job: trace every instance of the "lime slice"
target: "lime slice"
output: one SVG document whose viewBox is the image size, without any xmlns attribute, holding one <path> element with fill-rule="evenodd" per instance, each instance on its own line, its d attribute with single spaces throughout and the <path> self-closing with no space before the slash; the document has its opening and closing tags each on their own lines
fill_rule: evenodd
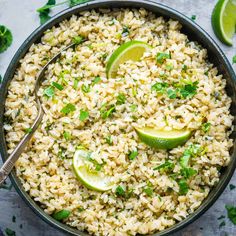
<svg viewBox="0 0 236 236">
<path fill-rule="evenodd" d="M 113 186 L 110 177 L 105 175 L 102 171 L 97 171 L 91 168 L 91 163 L 88 158 L 89 157 L 89 153 L 85 150 L 77 150 L 74 155 L 73 162 L 73 168 L 77 178 L 83 185 L 92 190 L 101 191 L 106 191 L 112 188 Z"/>
<path fill-rule="evenodd" d="M 106 73 L 108 78 L 115 78 L 117 74 L 118 66 L 128 60 L 137 61 L 139 61 L 143 55 L 146 50 L 151 48 L 151 46 L 144 42 L 138 41 L 130 41 L 123 44 L 115 50 L 108 60 L 106 67 Z"/>
<path fill-rule="evenodd" d="M 215 33 L 218 38 L 224 43 L 231 46 L 233 42 L 232 41 L 233 36 L 236 30 L 236 0 L 219 0 L 216 5 L 213 11 L 212 16 L 212 25 Z"/>
<path fill-rule="evenodd" d="M 171 149 L 183 144 L 190 138 L 191 134 L 192 133 L 188 130 L 173 130 L 169 131 L 161 130 L 156 130 L 152 128 L 147 127 L 143 128 L 135 128 L 138 135 L 141 140 L 148 145 L 155 148 L 160 149 Z"/>
</svg>

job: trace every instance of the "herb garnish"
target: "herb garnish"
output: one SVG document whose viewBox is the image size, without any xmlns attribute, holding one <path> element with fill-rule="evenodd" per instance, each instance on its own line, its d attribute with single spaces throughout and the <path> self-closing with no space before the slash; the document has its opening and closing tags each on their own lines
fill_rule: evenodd
<svg viewBox="0 0 236 236">
<path fill-rule="evenodd" d="M 122 36 L 124 37 L 128 35 L 129 34 L 129 30 L 128 26 L 124 26 L 122 32 Z"/>
<path fill-rule="evenodd" d="M 222 221 L 219 226 L 219 228 L 220 228 L 226 225 L 225 221 Z"/>
<path fill-rule="evenodd" d="M 106 143 L 110 145 L 113 143 L 112 138 L 111 134 L 110 136 L 109 134 L 106 138 L 105 136 Z"/>
<path fill-rule="evenodd" d="M 236 55 L 234 55 L 232 59 L 232 63 L 235 64 L 236 62 Z"/>
<path fill-rule="evenodd" d="M 65 141 L 69 141 L 71 138 L 71 133 L 67 131 L 66 130 L 63 134 L 63 137 L 67 140 Z"/>
<path fill-rule="evenodd" d="M 59 221 L 63 220 L 64 219 L 68 218 L 71 212 L 68 210 L 63 210 L 65 209 L 62 210 L 58 212 L 53 213 L 52 216 L 53 218 Z"/>
<path fill-rule="evenodd" d="M 182 179 L 177 182 L 179 186 L 179 194 L 182 195 L 186 195 L 188 191 L 188 185 L 186 181 L 187 180 Z"/>
<path fill-rule="evenodd" d="M 25 130 L 25 134 L 26 132 L 27 134 L 32 132 L 32 128 L 30 127 L 31 128 L 26 128 Z"/>
<path fill-rule="evenodd" d="M 167 92 L 168 97 L 171 99 L 175 99 L 177 96 L 176 90 L 168 89 Z"/>
<path fill-rule="evenodd" d="M 124 94 L 123 93 L 119 93 L 117 97 L 117 104 L 120 105 L 124 104 L 126 100 L 126 98 Z"/>
<path fill-rule="evenodd" d="M 9 236 L 16 236 L 16 235 L 15 231 L 12 230 L 8 228 L 6 228 L 5 231 L 6 235 Z"/>
<path fill-rule="evenodd" d="M 56 82 L 52 82 L 52 86 L 53 86 L 59 90 L 62 91 L 64 89 L 63 85 L 60 84 Z"/>
<path fill-rule="evenodd" d="M 74 80 L 73 87 L 76 91 L 78 89 L 78 85 L 80 78 L 75 78 Z"/>
<path fill-rule="evenodd" d="M 147 196 L 151 197 L 153 194 L 153 189 L 150 187 L 146 187 L 143 191 L 145 192 Z"/>
<path fill-rule="evenodd" d="M 211 124 L 210 122 L 205 122 L 207 123 L 203 123 L 202 126 L 202 130 L 206 133 L 210 130 Z"/>
<path fill-rule="evenodd" d="M 180 89 L 180 93 L 183 98 L 191 98 L 197 93 L 197 89 L 198 81 L 195 81 L 195 82 L 184 85 L 184 87 Z"/>
<path fill-rule="evenodd" d="M 74 105 L 70 103 L 69 103 L 64 107 L 62 108 L 61 112 L 66 115 L 76 110 L 76 109 L 75 105 Z"/>
<path fill-rule="evenodd" d="M 105 119 L 111 116 L 112 114 L 115 110 L 115 106 L 114 105 L 108 106 L 107 106 L 106 102 L 105 104 L 103 104 L 100 110 L 100 114 L 103 119 Z"/>
<path fill-rule="evenodd" d="M 196 19 L 196 15 L 192 15 L 191 18 L 194 22 Z"/>
<path fill-rule="evenodd" d="M 157 63 L 162 64 L 163 64 L 164 60 L 167 59 L 171 59 L 171 54 L 169 53 L 158 52 L 156 56 L 156 59 Z"/>
<path fill-rule="evenodd" d="M 55 92 L 54 87 L 50 86 L 48 87 L 44 90 L 44 95 L 45 95 L 49 98 L 54 96 L 55 94 Z"/>
<path fill-rule="evenodd" d="M 7 48 L 11 46 L 13 39 L 12 33 L 11 32 L 6 26 L 2 25 L 0 25 L 0 53 L 1 53 L 7 50 Z"/>
<path fill-rule="evenodd" d="M 156 82 L 155 84 L 151 86 L 151 90 L 154 91 L 155 91 L 161 94 L 165 93 L 166 89 L 168 86 L 168 84 L 164 82 Z"/>
<path fill-rule="evenodd" d="M 83 84 L 81 88 L 84 93 L 87 93 L 91 91 L 89 90 L 91 90 L 89 85 L 87 85 Z"/>
<path fill-rule="evenodd" d="M 236 207 L 230 205 L 226 205 L 225 208 L 226 208 L 228 213 L 228 217 L 231 221 L 232 223 L 236 225 Z"/>
<path fill-rule="evenodd" d="M 97 76 L 92 80 L 92 86 L 93 86 L 101 81 L 101 77 Z"/>
<path fill-rule="evenodd" d="M 82 43 L 84 39 L 84 37 L 79 35 L 77 36 L 76 36 L 72 39 L 73 43 L 75 43 L 77 45 Z"/>
<path fill-rule="evenodd" d="M 125 195 L 125 188 L 120 185 L 119 186 L 118 185 L 115 191 L 115 192 L 117 196 L 121 196 L 124 197 Z"/>
<path fill-rule="evenodd" d="M 226 216 L 222 215 L 216 219 L 220 220 L 226 218 L 224 217 Z"/>
<path fill-rule="evenodd" d="M 232 190 L 236 188 L 236 186 L 232 184 L 229 185 L 230 190 Z"/>
<path fill-rule="evenodd" d="M 131 151 L 128 156 L 129 160 L 134 160 L 138 155 L 138 151 Z"/>
<path fill-rule="evenodd" d="M 82 122 L 86 120 L 89 116 L 89 112 L 85 110 L 81 109 L 80 111 L 80 115 L 79 118 L 81 122 L 82 120 Z"/>
<path fill-rule="evenodd" d="M 168 171 L 172 171 L 173 170 L 175 166 L 173 162 L 171 162 L 168 160 L 166 161 L 162 164 L 154 168 L 153 170 L 159 170 Z"/>
<path fill-rule="evenodd" d="M 130 108 L 131 112 L 135 112 L 136 111 L 138 106 L 136 104 L 132 104 L 131 106 L 130 104 Z"/>
</svg>

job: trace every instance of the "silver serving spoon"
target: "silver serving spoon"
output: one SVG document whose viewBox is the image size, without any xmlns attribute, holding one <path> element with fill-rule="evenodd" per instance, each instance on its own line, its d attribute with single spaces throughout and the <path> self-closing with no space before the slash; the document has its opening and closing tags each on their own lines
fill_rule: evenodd
<svg viewBox="0 0 236 236">
<path fill-rule="evenodd" d="M 44 76 L 44 74 L 47 68 L 50 64 L 55 62 L 61 55 L 62 52 L 74 46 L 80 44 L 78 43 L 72 43 L 64 48 L 52 58 L 48 61 L 46 65 L 41 70 L 35 83 L 34 93 L 37 104 L 38 110 L 38 114 L 33 124 L 32 124 L 30 132 L 24 135 L 24 136 L 7 159 L 3 165 L 0 170 L 0 186 L 8 176 L 12 170 L 14 166 L 14 165 L 22 153 L 35 132 L 39 126 L 43 118 L 44 112 L 39 98 L 37 94 Z M 82 40 L 80 43 L 84 42 L 86 40 Z"/>
</svg>

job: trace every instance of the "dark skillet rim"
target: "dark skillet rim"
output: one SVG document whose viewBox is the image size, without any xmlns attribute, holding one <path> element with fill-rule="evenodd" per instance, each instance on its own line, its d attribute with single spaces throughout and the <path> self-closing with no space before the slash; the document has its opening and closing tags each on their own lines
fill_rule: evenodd
<svg viewBox="0 0 236 236">
<path fill-rule="evenodd" d="M 0 101 L 4 109 L 5 100 L 7 89 L 17 67 L 19 61 L 25 54 L 28 50 L 30 46 L 34 42 L 39 38 L 40 38 L 43 32 L 48 29 L 74 14 L 75 14 L 82 10 L 97 8 L 102 4 L 101 8 L 106 6 L 107 3 L 109 8 L 115 5 L 118 9 L 117 3 L 121 8 L 130 7 L 135 7 L 152 8 L 150 7 L 159 8 L 161 12 L 166 12 L 169 17 L 179 20 L 185 27 L 193 29 L 198 32 L 205 41 L 213 46 L 217 54 L 221 56 L 223 62 L 223 66 L 230 76 L 232 82 L 235 86 L 236 80 L 236 76 L 230 63 L 220 48 L 208 33 L 190 19 L 181 13 L 171 8 L 159 3 L 153 1 L 137 0 L 138 1 L 132 0 L 124 1 L 120 0 L 116 1 L 108 0 L 95 0 L 64 10 L 53 17 L 45 24 L 37 28 L 23 43 L 15 54 L 9 65 L 5 74 L 3 82 L 0 88 Z M 152 235 L 161 236 L 168 235 L 181 229 L 196 220 L 212 206 L 224 190 L 225 189 L 233 174 L 236 167 L 236 156 L 234 152 L 232 155 L 230 164 L 219 182 L 212 190 L 208 197 L 203 202 L 197 210 L 182 221 L 160 232 Z M 44 212 L 24 190 L 14 171 L 14 172 L 10 174 L 10 180 L 18 193 L 32 210 L 43 220 L 59 230 L 75 235 L 87 235 L 89 234 L 77 230 L 55 220 Z M 0 109 L 0 153 L 3 160 L 4 161 L 7 155 L 6 150 L 6 146 L 3 129 L 3 109 Z"/>
</svg>

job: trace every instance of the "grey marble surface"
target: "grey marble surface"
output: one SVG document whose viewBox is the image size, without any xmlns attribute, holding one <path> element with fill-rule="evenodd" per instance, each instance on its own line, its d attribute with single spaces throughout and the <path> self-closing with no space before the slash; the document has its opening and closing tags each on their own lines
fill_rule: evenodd
<svg viewBox="0 0 236 236">
<path fill-rule="evenodd" d="M 11 59 L 18 48 L 31 32 L 39 26 L 39 18 L 36 9 L 44 4 L 47 0 L 0 0 L 0 24 L 6 25 L 11 29 L 14 36 L 13 45 L 4 53 L 0 54 L 0 74 L 3 75 Z M 60 232 L 43 222 L 39 217 L 35 215 L 12 188 L 11 190 L 4 189 L 0 189 L 0 227 L 3 232 L 6 228 L 10 228 L 15 231 L 17 236 L 62 236 L 66 234 Z M 196 221 L 184 229 L 172 235 L 173 236 L 227 236 L 225 235 L 232 236 L 236 235 L 236 228 L 226 217 L 225 222 L 227 224 L 219 229 L 219 224 L 223 221 L 216 219 L 222 215 L 226 215 L 225 204 L 236 204 L 236 189 L 231 191 L 228 186 L 215 204 L 201 217 Z M 196 14 L 196 22 L 200 25 L 214 38 L 215 38 L 211 27 L 210 20 L 211 13 L 216 1 L 212 0 L 180 0 L 176 1 L 172 0 L 156 0 L 156 1 L 167 5 L 181 12 L 190 17 Z M 236 40 L 234 40 L 234 47 L 227 47 L 222 44 L 216 39 L 217 42 L 223 50 L 231 62 L 234 54 L 236 54 Z M 52 13 L 53 14 L 67 7 L 66 4 L 55 9 Z M 236 173 L 231 180 L 231 184 L 236 184 Z M 16 219 L 14 223 L 12 219 L 14 215 Z M 236 70 L 236 65 L 234 65 L 234 69 Z"/>
</svg>

